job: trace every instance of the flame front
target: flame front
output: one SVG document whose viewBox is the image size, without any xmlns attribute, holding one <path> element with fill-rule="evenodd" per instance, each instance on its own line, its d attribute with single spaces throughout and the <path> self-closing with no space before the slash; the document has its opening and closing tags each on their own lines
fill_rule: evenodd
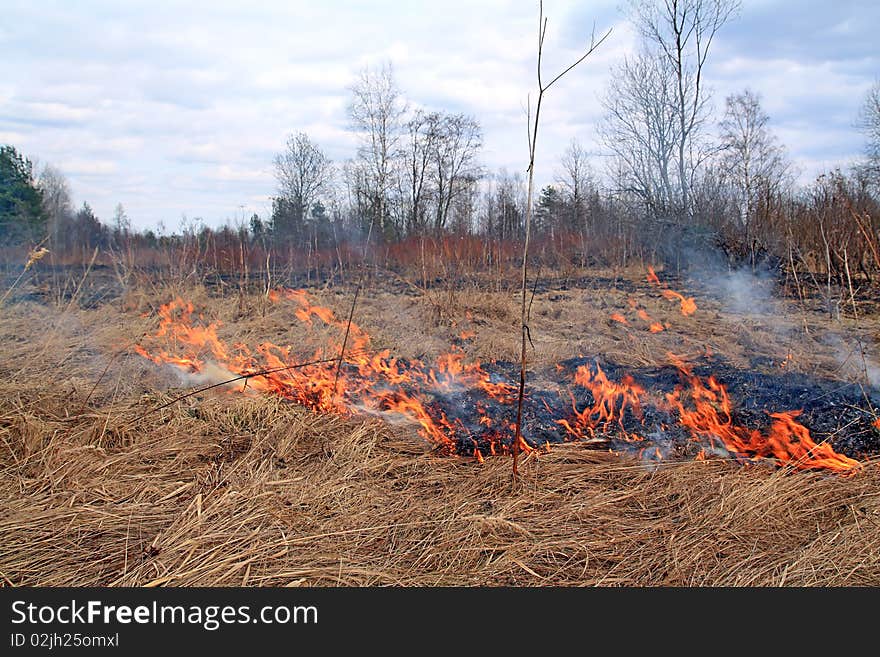
<svg viewBox="0 0 880 657">
<path fill-rule="evenodd" d="M 374 351 L 369 335 L 357 324 L 340 321 L 330 309 L 312 304 L 304 290 L 271 290 L 267 298 L 274 302 L 293 302 L 296 319 L 312 328 L 330 329 L 332 336 L 308 358 L 286 346 L 265 342 L 252 349 L 243 343 L 228 344 L 218 337 L 219 322 L 205 323 L 191 303 L 178 298 L 160 307 L 158 328 L 147 343 L 135 346 L 137 353 L 158 364 L 169 364 L 185 374 L 206 374 L 216 369 L 247 381 L 234 389 L 273 393 L 317 412 L 346 414 L 365 413 L 416 424 L 419 434 L 444 453 L 468 453 L 481 462 L 485 456 L 509 452 L 515 433 L 515 423 L 499 410 L 516 408 L 517 387 L 490 374 L 478 362 L 467 362 L 465 352 L 455 346 L 429 365 L 421 360 L 404 360 L 393 357 L 388 350 Z M 745 460 L 768 459 L 800 469 L 822 469 L 851 473 L 861 464 L 834 451 L 828 442 L 815 443 L 808 429 L 796 421 L 800 411 L 770 412 L 771 424 L 764 432 L 736 425 L 728 390 L 713 376 L 699 377 L 685 360 L 671 354 L 667 356 L 680 373 L 681 383 L 664 396 L 653 395 L 628 374 L 613 382 L 600 366 L 579 365 L 573 373 L 571 383 L 581 399 L 587 391 L 592 401 L 579 404 L 573 391 L 560 389 L 559 405 L 551 406 L 546 395 L 539 400 L 565 440 L 593 440 L 598 432 L 631 443 L 649 444 L 637 428 L 645 425 L 643 406 L 647 403 L 670 418 L 668 424 L 659 424 L 661 432 L 676 421 L 694 440 L 715 451 L 722 449 Z M 645 458 L 662 459 L 666 450 L 655 444 L 638 449 Z M 656 333 L 665 328 L 640 308 L 637 315 Z M 439 401 L 462 398 L 451 416 Z M 527 417 L 537 403 L 526 394 Z M 522 438 L 521 449 L 528 451 L 534 447 Z M 626 318 L 616 314 L 611 319 L 626 324 Z M 706 449 L 701 446 L 699 459 L 706 459 Z M 348 337 L 342 358 L 342 336 Z M 648 280 L 658 280 L 652 269 Z M 632 299 L 629 307 L 639 308 Z"/>
<path fill-rule="evenodd" d="M 336 329 L 340 336 L 349 333 L 344 357 L 340 361 L 341 343 L 332 339 L 306 359 L 292 352 L 290 347 L 264 342 L 251 351 L 244 343 L 229 346 L 218 337 L 219 321 L 203 326 L 197 324 L 193 305 L 179 298 L 159 307 L 159 327 L 151 339 L 163 345 L 149 349 L 143 345 L 135 346 L 136 352 L 158 364 L 170 364 L 187 373 L 203 373 L 209 362 L 236 376 L 247 377 L 247 385 L 236 389 L 274 393 L 315 411 L 348 414 L 359 412 L 394 417 L 399 415 L 418 425 L 420 435 L 448 452 L 455 451 L 457 437 L 465 427 L 453 424 L 432 402 L 432 394 L 460 390 L 476 389 L 499 404 L 510 404 L 515 388 L 506 382 L 494 381 L 478 362 L 466 363 L 464 351 L 455 349 L 440 356 L 431 367 L 418 360 L 403 362 L 391 356 L 388 350 L 373 352 L 369 335 L 355 323 L 348 324 L 337 319 L 330 309 L 312 304 L 304 290 L 270 290 L 268 297 L 273 303 L 285 300 L 298 304 L 294 314 L 300 322 L 310 326 L 322 325 Z M 511 438 L 492 431 L 491 453 L 508 451 Z"/>
<path fill-rule="evenodd" d="M 750 459 L 775 458 L 780 465 L 789 465 L 797 469 L 826 469 L 839 472 L 851 472 L 860 467 L 859 462 L 844 455 L 837 454 L 827 442 L 818 444 L 813 440 L 808 429 L 795 420 L 802 411 L 775 412 L 768 415 L 774 420 L 766 434 L 734 424 L 732 417 L 732 406 L 726 388 L 712 376 L 704 379 L 693 374 L 692 370 L 678 358 L 670 355 L 686 382 L 667 395 L 670 406 L 678 413 L 681 424 L 688 428 L 696 441 L 708 440 L 713 447 L 719 439 L 725 449 L 741 458 Z"/>
<path fill-rule="evenodd" d="M 633 415 L 641 420 L 642 414 L 639 396 L 646 392 L 630 375 L 625 375 L 620 383 L 611 382 L 598 364 L 595 375 L 588 366 L 579 366 L 575 372 L 574 383 L 590 390 L 594 403 L 578 412 L 576 402 L 572 396 L 574 420 L 562 419 L 556 421 L 574 438 L 594 437 L 598 427 L 607 432 L 612 422 L 616 420 L 623 435 L 628 439 L 629 435 L 624 428 L 625 409 L 630 408 Z"/>
<path fill-rule="evenodd" d="M 652 267 L 648 267 L 647 280 L 660 288 L 661 293 L 663 297 L 669 300 L 680 302 L 680 310 L 683 315 L 688 316 L 693 314 L 697 311 L 697 306 L 694 298 L 685 296 L 679 293 L 669 289 L 661 282 Z"/>
</svg>

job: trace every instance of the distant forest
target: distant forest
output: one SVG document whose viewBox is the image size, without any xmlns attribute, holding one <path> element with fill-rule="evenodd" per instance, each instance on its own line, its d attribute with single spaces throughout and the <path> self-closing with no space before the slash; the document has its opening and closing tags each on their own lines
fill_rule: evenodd
<svg viewBox="0 0 880 657">
<path fill-rule="evenodd" d="M 695 252 L 718 251 L 729 263 L 793 268 L 839 282 L 877 279 L 880 265 L 880 83 L 873 85 L 853 121 L 866 137 L 863 157 L 847 169 L 824 172 L 808 185 L 800 185 L 785 148 L 774 135 L 759 96 L 747 88 L 729 96 L 714 110 L 704 73 L 714 35 L 737 15 L 738 2 L 687 3 L 635 3 L 632 16 L 642 40 L 637 52 L 617 64 L 603 97 L 604 117 L 598 129 L 607 165 L 595 171 L 585 148 L 573 139 L 553 170 L 554 182 L 542 188 L 533 208 L 536 261 L 553 267 L 627 264 L 654 260 L 684 266 Z M 0 146 L 0 244 L 7 266 L 21 265 L 21 252 L 38 244 L 48 249 L 56 263 L 125 262 L 130 266 L 213 268 L 217 271 L 347 268 L 363 261 L 391 267 L 443 262 L 479 270 L 515 263 L 523 234 L 526 198 L 521 170 L 488 170 L 481 163 L 483 131 L 478 117 L 415 106 L 398 87 L 391 64 L 363 70 L 349 90 L 348 116 L 359 141 L 357 152 L 344 162 L 333 162 L 309 134 L 293 130 L 273 161 L 277 185 L 270 214 L 214 229 L 191 220 L 171 234 L 134 230 L 121 203 L 112 217 L 98 218 L 87 203 L 73 209 L 69 183 L 57 168 L 48 163 L 39 169 L 13 145 Z M 684 15 L 679 8 L 694 3 L 703 11 Z"/>
</svg>

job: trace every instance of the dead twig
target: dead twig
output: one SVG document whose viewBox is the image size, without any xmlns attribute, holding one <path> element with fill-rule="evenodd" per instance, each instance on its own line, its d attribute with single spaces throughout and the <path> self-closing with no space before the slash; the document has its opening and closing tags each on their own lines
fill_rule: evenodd
<svg viewBox="0 0 880 657">
<path fill-rule="evenodd" d="M 343 341 L 338 359 L 334 378 L 333 393 L 335 398 L 337 391 L 338 379 L 350 331 L 353 316 L 356 304 L 361 287 L 360 282 L 356 288 L 350 309 Z"/>
<path fill-rule="evenodd" d="M 527 300 L 528 255 L 529 251 L 534 185 L 534 168 L 540 113 L 544 95 L 555 83 L 581 63 L 611 34 L 611 28 L 597 41 L 593 32 L 587 51 L 574 62 L 553 78 L 545 85 L 542 79 L 542 65 L 543 49 L 547 26 L 547 20 L 543 14 L 543 2 L 539 2 L 539 11 L 537 55 L 537 73 L 538 93 L 534 121 L 532 121 L 530 102 L 527 117 L 529 155 L 527 196 L 521 277 L 521 346 L 520 377 L 518 390 L 515 432 L 512 448 L 513 466 L 513 479 L 517 477 L 519 452 L 523 444 L 522 431 L 522 420 L 527 360 L 527 344 L 531 342 L 531 335 L 528 323 L 530 305 Z"/>
</svg>

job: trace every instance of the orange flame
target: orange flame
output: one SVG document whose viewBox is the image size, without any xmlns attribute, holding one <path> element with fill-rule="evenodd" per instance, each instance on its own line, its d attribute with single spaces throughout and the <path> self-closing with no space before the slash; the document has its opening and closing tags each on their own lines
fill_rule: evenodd
<svg viewBox="0 0 880 657">
<path fill-rule="evenodd" d="M 295 304 L 294 314 L 304 325 L 328 328 L 340 337 L 347 331 L 350 341 L 340 362 L 341 341 L 330 338 L 302 367 L 303 359 L 289 347 L 266 342 L 252 349 L 243 344 L 228 344 L 218 337 L 220 322 L 204 322 L 190 303 L 178 298 L 160 307 L 158 329 L 146 342 L 135 346 L 135 352 L 158 364 L 169 364 L 186 373 L 206 373 L 216 366 L 234 375 L 250 376 L 246 385 L 234 389 L 274 393 L 316 411 L 347 414 L 363 412 L 391 417 L 400 416 L 417 425 L 419 434 L 446 453 L 454 453 L 459 444 L 473 443 L 474 457 L 480 461 L 488 454 L 509 453 L 515 432 L 514 422 L 491 415 L 485 404 L 476 401 L 477 417 L 473 425 L 447 417 L 434 396 L 440 392 L 478 390 L 499 403 L 512 404 L 516 399 L 517 387 L 496 379 L 477 362 L 467 362 L 465 352 L 457 348 L 439 356 L 431 366 L 418 360 L 403 361 L 392 356 L 388 350 L 374 351 L 368 334 L 357 324 L 340 321 L 329 308 L 313 305 L 305 290 L 271 290 L 267 298 L 275 302 L 289 301 Z M 808 429 L 796 421 L 800 411 L 770 413 L 772 424 L 764 433 L 735 424 L 728 390 L 712 376 L 701 378 L 683 358 L 668 354 L 683 380 L 664 400 L 695 440 L 722 447 L 744 459 L 770 458 L 798 469 L 825 469 L 848 473 L 861 466 L 857 461 L 835 452 L 827 442 L 815 443 Z M 628 374 L 618 382 L 610 381 L 601 367 L 582 365 L 574 372 L 573 383 L 591 392 L 592 403 L 579 411 L 571 394 L 572 415 L 555 421 L 572 440 L 595 436 L 596 431 L 608 432 L 615 422 L 625 442 L 644 443 L 646 439 L 623 428 L 627 417 L 643 421 L 642 404 L 647 391 Z M 658 447 L 644 447 L 652 458 L 663 457 Z M 533 447 L 520 437 L 520 450 L 532 452 Z M 479 445 L 468 427 L 481 428 Z M 880 431 L 880 418 L 872 424 Z M 544 398 L 545 409 L 554 413 Z"/>
<path fill-rule="evenodd" d="M 244 344 L 229 346 L 218 337 L 219 321 L 201 327 L 196 321 L 193 305 L 178 298 L 160 307 L 158 329 L 150 340 L 162 343 L 149 349 L 144 345 L 134 346 L 137 353 L 158 364 L 169 364 L 188 373 L 203 373 L 209 361 L 234 375 L 250 375 L 267 370 L 278 370 L 250 377 L 246 389 L 274 393 L 316 411 L 348 414 L 357 411 L 379 414 L 398 414 L 419 425 L 419 434 L 448 451 L 454 451 L 456 435 L 461 433 L 431 401 L 430 390 L 479 389 L 500 403 L 510 403 L 515 387 L 507 383 L 494 381 L 478 362 L 466 363 L 464 352 L 456 349 L 437 358 L 436 363 L 429 367 L 417 359 L 404 363 L 391 356 L 388 350 L 372 352 L 369 334 L 356 324 L 340 321 L 329 308 L 313 305 L 304 290 L 274 289 L 267 296 L 272 302 L 291 301 L 298 305 L 293 314 L 303 323 L 312 327 L 318 322 L 343 334 L 348 329 L 349 340 L 342 362 L 311 363 L 303 367 L 289 367 L 301 361 L 288 347 L 265 342 L 252 351 Z M 342 344 L 331 339 L 324 348 L 318 349 L 310 360 L 336 359 Z M 496 437 L 499 451 L 508 451 L 500 431 Z M 410 394 L 404 387 L 428 389 L 425 394 Z"/>
<path fill-rule="evenodd" d="M 660 291 L 664 297 L 669 300 L 679 300 L 681 313 L 686 316 L 693 314 L 697 308 L 694 298 L 686 297 L 678 293 L 668 289 L 664 289 Z"/>
<path fill-rule="evenodd" d="M 638 418 L 642 417 L 640 397 L 646 391 L 628 375 L 624 376 L 620 383 L 611 382 L 597 363 L 595 375 L 587 365 L 579 366 L 575 373 L 575 383 L 590 390 L 594 401 L 593 405 L 578 411 L 573 396 L 572 403 L 574 413 L 573 424 L 565 419 L 557 420 L 557 424 L 565 428 L 572 437 L 580 439 L 587 435 L 594 436 L 596 428 L 601 424 L 603 431 L 607 431 L 612 421 L 616 420 L 623 431 L 623 421 L 626 408 L 630 407 L 633 414 Z M 627 431 L 622 432 L 627 437 Z"/>
<path fill-rule="evenodd" d="M 681 313 L 686 316 L 696 313 L 697 307 L 694 297 L 686 297 L 672 290 L 666 288 L 665 284 L 660 281 L 652 267 L 648 266 L 647 280 L 661 288 L 661 293 L 666 299 L 674 301 L 679 300 Z"/>
<path fill-rule="evenodd" d="M 795 421 L 801 411 L 778 412 L 769 414 L 774 420 L 766 436 L 757 430 L 751 430 L 735 424 L 732 419 L 732 407 L 726 388 L 710 375 L 707 380 L 694 375 L 690 369 L 679 360 L 676 364 L 689 385 L 689 390 L 680 385 L 666 397 L 672 408 L 678 412 L 681 424 L 688 428 L 695 440 L 706 439 L 714 446 L 719 439 L 727 450 L 741 457 L 752 459 L 774 458 L 782 465 L 790 465 L 799 470 L 827 469 L 839 472 L 852 472 L 860 467 L 859 462 L 844 455 L 836 453 L 828 443 L 815 443 L 807 428 Z M 692 405 L 684 403 L 688 396 Z"/>
</svg>

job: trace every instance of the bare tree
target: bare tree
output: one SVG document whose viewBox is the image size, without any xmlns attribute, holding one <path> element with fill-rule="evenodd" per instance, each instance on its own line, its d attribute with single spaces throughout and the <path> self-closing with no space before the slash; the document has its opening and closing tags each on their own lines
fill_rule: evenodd
<svg viewBox="0 0 880 657">
<path fill-rule="evenodd" d="M 458 191 L 455 196 L 451 210 L 450 228 L 456 235 L 470 235 L 474 230 L 477 211 L 479 203 L 479 184 L 482 177 L 482 172 L 478 175 L 464 175 L 458 182 Z"/>
<path fill-rule="evenodd" d="M 491 176 L 485 193 L 484 204 L 484 221 L 486 233 L 491 238 L 503 241 L 521 238 L 523 234 L 526 199 L 525 200 L 524 183 L 520 172 L 511 173 L 502 167 L 498 172 Z"/>
<path fill-rule="evenodd" d="M 635 23 L 643 38 L 658 51 L 660 64 L 674 77 L 674 107 L 678 126 L 676 148 L 678 206 L 682 216 L 690 215 L 690 187 L 699 166 L 707 156 L 700 141 L 702 129 L 706 121 L 708 95 L 704 79 L 704 69 L 713 40 L 719 29 L 739 11 L 739 0 L 631 0 L 631 8 Z"/>
<path fill-rule="evenodd" d="M 547 82 L 544 81 L 542 68 L 543 48 L 547 27 L 547 21 L 543 14 L 543 1 L 539 5 L 538 37 L 537 42 L 537 86 L 538 92 L 533 116 L 530 103 L 527 119 L 527 130 L 529 153 L 528 178 L 521 277 L 521 362 L 516 421 L 512 450 L 513 454 L 513 477 L 517 477 L 517 468 L 518 454 L 524 443 L 522 436 L 522 419 L 527 357 L 527 341 L 531 338 L 528 323 L 527 288 L 529 245 L 534 193 L 534 169 L 538 131 L 544 95 L 563 77 L 586 59 L 611 33 L 610 29 L 597 41 L 593 32 L 587 50 L 575 61 Z"/>
<path fill-rule="evenodd" d="M 592 167 L 590 165 L 588 153 L 576 139 L 572 139 L 560 160 L 560 169 L 557 173 L 556 180 L 569 210 L 566 221 L 568 230 L 582 231 L 586 229 L 586 216 L 587 198 L 594 186 Z"/>
<path fill-rule="evenodd" d="M 363 162 L 351 158 L 342 163 L 341 170 L 342 188 L 344 193 L 345 205 L 349 210 L 355 214 L 354 220 L 358 228 L 365 231 L 367 227 L 363 222 L 368 213 L 368 201 L 366 191 L 366 178 Z"/>
<path fill-rule="evenodd" d="M 436 207 L 434 229 L 439 232 L 445 229 L 450 209 L 455 198 L 467 188 L 465 183 L 476 178 L 478 174 L 476 157 L 482 145 L 482 129 L 476 119 L 462 114 L 451 115 L 434 114 L 430 115 L 435 123 L 433 132 L 436 136 L 434 141 L 433 162 L 436 190 Z"/>
<path fill-rule="evenodd" d="M 450 213 L 460 196 L 468 194 L 481 174 L 476 158 L 482 143 L 482 129 L 475 118 L 461 114 L 450 114 L 417 110 L 405 124 L 405 136 L 400 155 L 399 192 L 404 211 L 407 233 L 422 233 L 427 227 L 428 206 L 433 202 L 433 230 L 438 233 L 448 228 Z"/>
<path fill-rule="evenodd" d="M 38 186 L 42 193 L 43 203 L 43 208 L 48 219 L 48 227 L 53 249 L 58 248 L 61 240 L 61 234 L 73 213 L 70 186 L 68 180 L 60 170 L 50 164 L 45 164 L 42 168 L 37 181 Z"/>
<path fill-rule="evenodd" d="M 303 131 L 288 137 L 285 150 L 275 156 L 274 165 L 279 195 L 277 199 L 274 219 L 276 224 L 275 229 L 290 234 L 296 234 L 300 232 L 313 204 L 317 200 L 319 193 L 330 185 L 333 177 L 333 166 L 331 161 L 317 145 Z"/>
<path fill-rule="evenodd" d="M 636 200 L 652 218 L 669 219 L 678 196 L 673 181 L 681 138 L 676 109 L 676 78 L 657 55 L 644 52 L 631 58 L 626 58 L 614 71 L 603 101 L 607 113 L 599 128 L 600 138 L 613 155 L 612 166 L 617 169 L 615 178 L 619 192 Z"/>
<path fill-rule="evenodd" d="M 770 130 L 768 116 L 761 107 L 759 96 L 747 89 L 742 92 L 727 97 L 725 115 L 721 123 L 722 170 L 734 187 L 741 222 L 745 227 L 752 221 L 761 193 L 778 193 L 790 180 L 791 166 L 785 155 L 785 150 Z"/>
<path fill-rule="evenodd" d="M 131 224 L 128 216 L 122 203 L 117 203 L 114 210 L 113 226 L 116 233 L 122 235 L 127 235 L 131 229 Z"/>
<path fill-rule="evenodd" d="M 402 153 L 401 196 L 406 207 L 406 233 L 411 234 L 423 234 L 427 223 L 427 203 L 432 191 L 429 166 L 438 136 L 435 127 L 437 123 L 430 114 L 418 109 L 406 123 L 406 141 Z"/>
<path fill-rule="evenodd" d="M 395 163 L 398 153 L 403 117 L 406 110 L 404 101 L 396 85 L 391 64 L 385 64 L 377 71 L 367 68 L 362 71 L 358 79 L 351 88 L 352 98 L 349 108 L 349 115 L 355 129 L 360 133 L 361 141 L 358 154 L 365 166 L 372 209 L 372 214 L 368 234 L 372 232 L 373 224 L 377 223 L 384 236 L 389 236 L 392 228 L 389 222 L 388 195 L 394 186 Z"/>
<path fill-rule="evenodd" d="M 858 126 L 866 138 L 865 152 L 866 160 L 861 168 L 868 180 L 876 186 L 880 188 L 880 80 L 871 87 L 867 94 L 859 114 Z"/>
</svg>

